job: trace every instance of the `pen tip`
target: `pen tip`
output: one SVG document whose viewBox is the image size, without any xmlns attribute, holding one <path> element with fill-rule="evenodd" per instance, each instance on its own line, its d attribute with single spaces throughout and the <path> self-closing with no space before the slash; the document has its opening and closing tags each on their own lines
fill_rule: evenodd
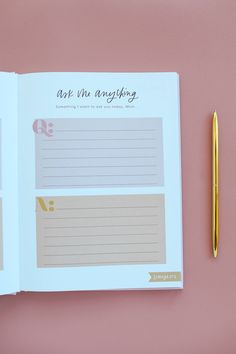
<svg viewBox="0 0 236 354">
<path fill-rule="evenodd" d="M 216 249 L 214 249 L 213 252 L 214 259 L 215 258 L 217 257 L 217 253 L 218 253 Z"/>
</svg>

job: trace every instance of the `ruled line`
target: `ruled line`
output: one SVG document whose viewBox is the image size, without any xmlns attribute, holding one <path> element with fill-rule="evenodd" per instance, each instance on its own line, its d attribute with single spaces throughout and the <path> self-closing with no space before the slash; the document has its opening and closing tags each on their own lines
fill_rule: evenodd
<svg viewBox="0 0 236 354">
<path fill-rule="evenodd" d="M 69 262 L 63 263 L 44 263 L 43 265 L 46 267 L 60 267 L 81 266 L 85 265 L 89 266 L 109 264 L 110 265 L 117 264 L 117 265 L 136 264 L 145 264 L 162 263 L 159 261 L 155 258 L 156 259 L 143 261 L 138 260 L 134 260 L 130 261 L 131 260 L 119 261 L 104 261 L 82 262 L 73 262 L 67 263 Z"/>
<path fill-rule="evenodd" d="M 51 139 L 44 139 L 41 141 L 46 142 L 64 141 L 70 141 L 68 142 L 75 141 L 117 141 L 150 141 L 157 140 L 154 138 L 102 138 L 96 139 L 98 138 L 86 139 L 80 139 L 82 138 L 73 139 L 67 138 L 69 139 L 53 139 L 49 138 Z"/>
<path fill-rule="evenodd" d="M 156 149 L 156 147 L 90 147 L 82 148 L 73 147 L 69 148 L 41 148 L 41 150 L 47 150 L 45 151 L 56 150 L 73 150 L 71 151 L 78 150 L 113 150 L 139 150 L 152 149 Z"/>
<path fill-rule="evenodd" d="M 117 243 L 102 243 L 84 244 L 76 244 L 68 245 L 70 244 L 54 245 L 44 245 L 45 248 L 50 247 L 48 248 L 59 247 L 75 247 L 92 246 L 90 247 L 97 246 L 105 246 L 122 245 L 145 245 L 158 244 L 158 242 L 139 242 L 141 243 L 135 242 L 119 243 L 115 242 Z"/>
<path fill-rule="evenodd" d="M 102 234 L 86 235 L 45 235 L 45 238 L 73 238 L 90 237 L 107 237 L 126 236 L 152 236 L 156 235 L 156 233 L 152 233 L 136 234 L 138 233 L 129 234 L 125 233 L 119 234 L 114 233 L 116 234 L 110 234 L 106 235 Z"/>
<path fill-rule="evenodd" d="M 133 158 L 156 158 L 156 155 L 152 155 L 148 156 L 144 155 L 145 156 L 139 155 L 141 156 L 97 156 L 81 157 L 69 157 L 69 159 L 96 159 L 107 158 L 111 159 L 118 158 Z M 56 159 L 54 160 L 60 159 L 64 159 L 68 160 L 68 157 L 42 157 L 43 160 L 47 160 Z"/>
<path fill-rule="evenodd" d="M 111 227 L 129 227 L 146 226 L 158 226 L 158 224 L 153 224 L 147 223 L 149 224 L 136 224 L 132 225 L 128 224 L 127 226 L 127 224 L 109 225 L 95 225 L 75 226 L 59 226 L 49 227 L 45 227 L 45 229 L 64 229 L 71 228 L 69 229 L 86 228 L 94 228 Z"/>
<path fill-rule="evenodd" d="M 83 178 L 92 177 L 114 177 L 118 176 L 127 177 L 140 177 L 151 176 L 155 176 L 158 174 L 154 173 L 156 174 L 151 173 L 153 174 L 106 174 L 100 175 L 102 174 L 86 175 L 44 175 L 41 177 L 46 178 L 68 178 L 78 178 L 85 177 Z"/>
<path fill-rule="evenodd" d="M 147 186 L 154 186 L 157 184 L 153 183 L 126 183 L 120 184 L 122 183 L 117 184 L 115 183 L 109 184 L 111 183 L 105 183 L 105 184 L 100 183 L 98 184 L 86 184 L 67 185 L 63 185 L 47 184 L 43 184 L 43 187 L 51 187 L 55 188 L 60 187 L 66 188 L 71 187 L 71 188 L 78 187 L 91 187 L 108 186 L 133 186 L 131 185 L 140 186 L 142 185 Z"/>
<path fill-rule="evenodd" d="M 156 167 L 156 165 L 150 165 L 146 164 L 148 165 L 115 165 L 101 165 L 83 166 L 65 166 L 67 165 L 61 166 L 44 166 L 41 168 L 46 169 L 64 168 L 74 168 L 78 169 L 87 168 L 122 168 L 126 167 L 131 168 L 131 167 L 138 168 L 143 167 L 141 168 L 148 167 Z"/>
<path fill-rule="evenodd" d="M 83 219 L 100 219 L 125 218 L 134 218 L 153 217 L 157 217 L 158 215 L 159 214 L 155 214 L 151 215 L 125 215 L 107 216 L 94 216 L 74 217 L 54 217 L 46 217 L 41 219 L 44 220 L 65 220 L 76 219 L 74 220 Z"/>
<path fill-rule="evenodd" d="M 99 255 L 103 255 L 120 254 L 118 255 L 127 254 L 151 254 L 156 253 L 154 254 L 161 252 L 157 250 L 157 251 L 144 251 L 126 252 L 105 252 L 87 253 L 83 253 L 65 254 L 44 254 L 44 257 L 59 257 L 76 256 L 88 256 Z"/>
<path fill-rule="evenodd" d="M 112 209 L 136 209 L 143 208 L 141 209 L 152 208 L 159 208 L 159 205 L 141 206 L 119 206 L 121 207 L 115 206 L 114 208 L 111 204 L 111 206 L 101 207 L 68 207 L 64 208 L 58 207 L 57 210 L 81 210 L 81 209 L 85 210 L 89 210 Z"/>
<path fill-rule="evenodd" d="M 137 131 L 141 132 L 148 131 L 156 131 L 156 129 L 68 129 L 56 129 L 53 131 L 58 132 L 119 132 L 125 132 L 127 131 L 132 132 Z"/>
</svg>

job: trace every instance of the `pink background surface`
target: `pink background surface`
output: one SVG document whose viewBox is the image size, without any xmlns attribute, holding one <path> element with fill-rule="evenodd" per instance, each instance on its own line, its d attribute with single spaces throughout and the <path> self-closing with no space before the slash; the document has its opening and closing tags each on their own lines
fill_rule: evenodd
<svg viewBox="0 0 236 354">
<path fill-rule="evenodd" d="M 181 0 L 99 0 L 36 1 L 28 0 L 0 0 L 0 41 L 1 47 L 0 70 L 23 72 L 46 71 L 177 71 L 181 78 L 182 165 L 183 169 L 183 214 L 185 289 L 181 291 L 150 291 L 50 293 L 22 293 L 15 296 L 4 296 L 0 298 L 0 354 L 85 354 L 89 353 L 168 354 L 176 353 L 187 354 L 236 354 L 236 272 L 235 267 L 236 231 L 235 203 L 236 199 L 236 137 L 235 95 L 236 91 L 236 0 Z M 220 211 L 220 256 L 215 260 L 211 257 L 210 240 L 210 223 L 211 213 L 210 184 L 211 180 L 210 157 L 210 115 L 213 109 L 217 109 L 220 122 L 220 174 L 221 178 Z"/>
</svg>

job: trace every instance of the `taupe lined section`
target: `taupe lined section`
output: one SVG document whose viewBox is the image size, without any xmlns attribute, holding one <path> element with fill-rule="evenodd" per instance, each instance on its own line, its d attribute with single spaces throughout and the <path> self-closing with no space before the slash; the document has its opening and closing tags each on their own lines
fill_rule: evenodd
<svg viewBox="0 0 236 354">
<path fill-rule="evenodd" d="M 0 270 L 4 269 L 3 268 L 3 244 L 2 229 L 2 199 L 0 199 Z"/>
<path fill-rule="evenodd" d="M 128 195 L 55 197 L 36 197 L 37 261 L 38 267 L 55 267 L 105 265 L 160 263 L 165 263 L 165 230 L 164 195 Z"/>
<path fill-rule="evenodd" d="M 36 188 L 47 189 L 80 188 L 115 187 L 159 186 L 163 185 L 163 147 L 162 118 L 127 118 L 123 119 L 117 118 L 81 119 L 50 119 L 34 121 L 44 128 L 35 128 L 36 174 Z"/>
</svg>

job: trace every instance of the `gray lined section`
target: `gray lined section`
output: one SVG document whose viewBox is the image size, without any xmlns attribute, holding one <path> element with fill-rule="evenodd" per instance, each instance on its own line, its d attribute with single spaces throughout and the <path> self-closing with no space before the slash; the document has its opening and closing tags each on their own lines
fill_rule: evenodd
<svg viewBox="0 0 236 354">
<path fill-rule="evenodd" d="M 0 270 L 4 269 L 3 268 L 3 244 L 2 229 L 2 199 L 0 199 Z"/>
<path fill-rule="evenodd" d="M 105 265 L 160 263 L 165 263 L 165 228 L 164 195 L 158 195 L 85 196 L 59 197 L 42 197 L 36 198 L 37 260 L 38 267 L 55 267 Z"/>
<path fill-rule="evenodd" d="M 120 119 L 116 118 L 108 119 L 62 119 L 51 119 L 43 120 L 43 129 L 38 129 L 35 135 L 36 167 L 36 188 L 44 189 L 83 188 L 104 187 L 159 186 L 163 185 L 163 151 L 162 118 L 130 118 Z M 50 130 L 50 137 L 46 134 Z"/>
<path fill-rule="evenodd" d="M 0 118 L 0 190 L 2 187 L 2 122 Z"/>
</svg>

